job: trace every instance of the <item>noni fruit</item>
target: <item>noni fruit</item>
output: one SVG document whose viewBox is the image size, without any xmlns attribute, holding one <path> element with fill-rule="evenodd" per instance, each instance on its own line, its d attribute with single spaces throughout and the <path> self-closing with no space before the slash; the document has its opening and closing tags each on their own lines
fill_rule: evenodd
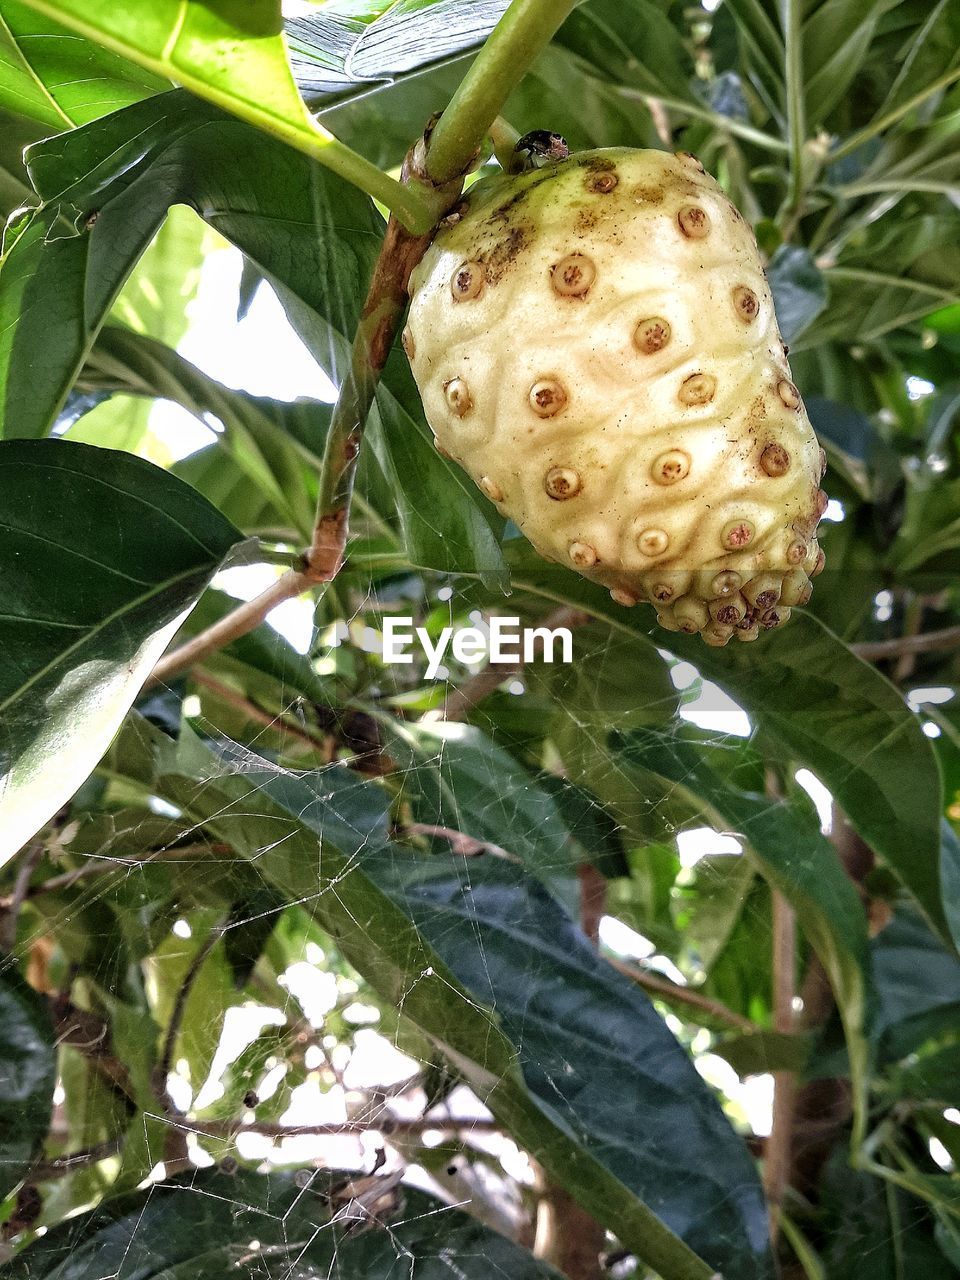
<svg viewBox="0 0 960 1280">
<path fill-rule="evenodd" d="M 521 529 L 541 554 L 605 585 L 622 607 L 649 600 L 666 629 L 700 633 L 711 645 L 753 638 L 787 620 L 792 606 L 805 604 L 824 559 L 815 534 L 827 500 L 819 485 L 826 464 L 790 372 L 754 235 L 735 207 L 693 156 L 649 150 L 610 149 L 581 153 L 517 176 L 498 176 L 476 184 L 442 227 L 411 279 L 409 318 L 402 337 L 437 446 L 470 474 L 486 496 Z"/>
</svg>

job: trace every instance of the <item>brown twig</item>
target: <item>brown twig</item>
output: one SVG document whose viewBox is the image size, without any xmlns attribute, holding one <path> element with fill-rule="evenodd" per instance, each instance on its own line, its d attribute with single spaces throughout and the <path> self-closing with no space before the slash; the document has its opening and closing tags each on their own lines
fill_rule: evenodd
<svg viewBox="0 0 960 1280">
<path fill-rule="evenodd" d="M 497 1121 L 487 1118 L 461 1117 L 418 1117 L 411 1119 L 401 1119 L 389 1116 L 367 1121 L 356 1118 L 348 1121 L 289 1126 L 273 1122 L 268 1122 L 240 1125 L 230 1122 L 194 1122 L 187 1120 L 174 1121 L 187 1133 L 214 1139 L 232 1139 L 243 1133 L 278 1139 L 306 1136 L 333 1137 L 376 1132 L 388 1137 L 392 1134 L 418 1135 L 428 1132 L 498 1132 L 502 1127 Z"/>
<path fill-rule="evenodd" d="M 277 579 L 271 586 L 254 598 L 233 610 L 211 626 L 160 659 L 146 683 L 145 688 L 170 680 L 263 623 L 271 611 L 280 604 L 303 593 L 313 585 L 314 579 L 305 572 L 290 570 Z"/>
<path fill-rule="evenodd" d="M 390 217 L 352 346 L 350 367 L 340 387 L 326 439 L 320 475 L 316 520 L 312 544 L 306 558 L 307 574 L 316 582 L 330 581 L 336 576 L 342 563 L 348 533 L 349 513 L 362 436 L 400 319 L 406 307 L 409 277 L 431 242 L 433 229 L 423 235 L 411 235 L 395 217 Z M 415 157 L 423 146 L 408 153 L 401 180 L 420 184 L 428 182 Z M 458 180 L 449 189 L 449 204 L 454 202 L 463 184 Z"/>
<path fill-rule="evenodd" d="M 11 895 L 0 906 L 0 952 L 11 952 L 15 948 L 19 917 L 21 908 L 29 896 L 30 880 L 43 854 L 44 846 L 40 841 L 26 848 L 21 858 Z"/>
<path fill-rule="evenodd" d="M 402 830 L 408 834 L 434 837 L 447 840 L 453 853 L 466 857 L 476 856 L 489 852 L 510 857 L 501 847 L 465 834 L 452 828 L 430 824 L 413 822 L 404 824 Z"/>
<path fill-rule="evenodd" d="M 146 686 L 163 681 L 193 666 L 262 623 L 275 606 L 335 577 L 343 561 L 348 531 L 350 506 L 362 435 L 399 322 L 405 308 L 410 274 L 432 239 L 433 229 L 422 235 L 411 235 L 394 216 L 390 218 L 352 347 L 350 367 L 342 383 L 332 415 L 321 466 L 317 512 L 311 547 L 305 554 L 303 570 L 289 570 L 268 589 L 160 660 Z M 414 163 L 412 151 L 404 167 L 404 182 L 414 181 L 432 186 Z M 449 204 L 454 202 L 462 183 L 456 180 L 448 189 Z"/>
<path fill-rule="evenodd" d="M 48 997 L 48 1007 L 54 1027 L 58 1045 L 65 1045 L 74 1049 L 90 1062 L 91 1066 L 113 1086 L 132 1101 L 136 1093 L 127 1068 L 113 1053 L 109 1024 L 97 1014 L 77 1008 L 64 996 Z"/>
<path fill-rule="evenodd" d="M 744 1033 L 755 1033 L 760 1029 L 758 1024 L 728 1008 L 720 1002 L 615 958 L 608 957 L 609 963 L 620 972 L 654 995 L 661 997 L 665 1002 L 691 1008 L 708 1015 L 712 1019 L 730 1026 Z"/>
<path fill-rule="evenodd" d="M 27 897 L 32 898 L 45 894 L 63 891 L 84 880 L 122 872 L 127 873 L 157 862 L 172 862 L 182 860 L 200 855 L 215 857 L 230 852 L 230 847 L 224 844 L 212 842 L 208 844 L 193 844 L 173 847 L 154 851 L 141 858 L 102 855 L 99 860 L 93 860 L 86 865 L 47 879 L 31 886 Z"/>
<path fill-rule="evenodd" d="M 331 762 L 335 753 L 335 744 L 332 737 L 327 740 L 315 736 L 301 726 L 292 722 L 283 715 L 273 715 L 234 689 L 201 670 L 195 670 L 191 677 L 194 683 L 203 687 L 231 706 L 247 715 L 249 719 L 279 733 L 284 733 L 308 746 L 322 756 L 325 762 Z"/>
<path fill-rule="evenodd" d="M 790 1179 L 797 1082 L 794 1071 L 775 1072 L 772 1126 L 764 1155 L 764 1187 L 769 1209 L 771 1238 L 776 1241 L 779 1230 L 780 1211 Z M 793 909 L 781 893 L 775 890 L 772 894 L 772 924 L 773 930 L 772 963 L 774 1030 L 780 1033 L 791 1033 L 794 1029 L 794 1013 L 793 1004 L 796 988 L 796 919 Z"/>
<path fill-rule="evenodd" d="M 123 1137 L 116 1137 L 87 1148 L 39 1162 L 32 1166 L 27 1175 L 27 1179 L 31 1183 L 50 1181 L 68 1176 L 76 1171 L 116 1155 L 122 1150 Z"/>
<path fill-rule="evenodd" d="M 953 626 L 932 632 L 899 636 L 888 640 L 855 643 L 850 646 L 853 652 L 866 660 L 874 661 L 903 656 L 942 651 L 950 651 L 960 648 L 960 626 Z"/>
</svg>

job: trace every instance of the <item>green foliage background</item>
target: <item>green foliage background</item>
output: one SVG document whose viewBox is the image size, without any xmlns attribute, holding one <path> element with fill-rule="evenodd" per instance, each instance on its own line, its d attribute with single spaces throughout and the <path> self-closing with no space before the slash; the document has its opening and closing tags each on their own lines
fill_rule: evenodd
<svg viewBox="0 0 960 1280">
<path fill-rule="evenodd" d="M 507 6 L 499 0 L 300 5 L 283 29 L 275 2 L 0 0 L 0 575 L 0 1244 L 11 1277 L 326 1275 L 582 1277 L 557 1244 L 533 1252 L 536 1209 L 561 1187 L 609 1232 L 605 1248 L 669 1279 L 795 1277 L 941 1280 L 960 1271 L 960 1021 L 960 5 L 951 0 L 727 0 L 710 10 L 669 0 L 587 0 L 574 9 L 502 107 L 512 127 L 559 131 L 574 149 L 618 145 L 694 151 L 756 229 L 797 380 L 828 458 L 827 566 L 807 611 L 753 645 L 712 651 L 622 609 L 575 575 L 543 564 L 454 466 L 436 454 L 403 353 L 391 353 L 366 430 L 345 567 L 315 598 L 311 644 L 303 655 L 265 623 L 167 684 L 143 687 L 163 650 L 223 618 L 236 601 L 208 584 L 224 566 L 288 563 L 309 542 L 331 404 L 267 399 L 220 383 L 180 354 L 205 264 L 228 243 L 244 255 L 239 312 L 270 288 L 321 370 L 340 386 L 384 228 L 383 203 L 414 222 L 423 213 L 391 178 Z M 347 1012 L 360 1000 L 419 1068 L 408 1089 L 423 1114 L 405 1127 L 382 1090 L 354 1099 L 351 1122 L 433 1176 L 432 1191 L 360 1200 L 333 1175 L 318 1189 L 237 1155 L 240 1127 L 275 1133 L 297 1085 L 337 1090 L 359 1031 Z M 455 661 L 439 683 L 376 656 L 384 617 L 411 614 L 432 633 L 492 610 L 538 621 L 574 611 L 575 663 L 482 683 Z M 773 1146 L 711 1079 L 719 1057 L 744 1081 L 775 1070 L 796 1084 L 793 1163 L 773 1245 L 763 1191 Z M 230 1009 L 256 1003 L 283 1015 L 222 1071 L 218 1101 L 196 1109 Z M 305 954 L 337 984 L 337 1004 L 312 1027 L 283 977 Z M 656 960 L 631 962 L 580 930 L 599 893 L 605 914 L 650 940 Z M 795 1015 L 776 1000 L 772 939 L 785 903 L 797 918 Z M 175 404 L 207 428 L 210 443 L 174 461 L 156 428 L 155 403 Z M 719 687 L 748 715 L 748 736 L 700 729 L 689 707 Z M 736 834 L 744 852 L 683 864 L 676 836 L 701 826 Z M 510 1179 L 479 1133 L 508 1132 L 539 1170 L 532 1185 Z M 828 836 L 797 778 L 812 771 L 834 800 Z M 452 1119 L 464 1084 L 488 1108 L 480 1130 Z"/>
</svg>

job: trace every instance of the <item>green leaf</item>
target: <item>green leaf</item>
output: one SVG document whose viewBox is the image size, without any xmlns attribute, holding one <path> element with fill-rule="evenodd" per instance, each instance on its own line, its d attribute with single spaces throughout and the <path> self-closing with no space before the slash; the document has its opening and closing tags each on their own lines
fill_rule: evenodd
<svg viewBox="0 0 960 1280">
<path fill-rule="evenodd" d="M 874 1031 L 880 1045 L 890 1056 L 901 1057 L 914 1050 L 927 1039 L 932 1026 L 955 1032 L 960 1004 L 960 960 L 940 944 L 923 921 L 912 912 L 899 911 L 873 942 L 872 949 L 877 1006 Z"/>
<path fill-rule="evenodd" d="M 924 6 L 921 12 L 922 22 L 916 29 L 910 29 L 902 46 L 899 69 L 878 112 L 882 116 L 903 106 L 956 65 L 960 54 L 960 14 L 951 0 L 937 0 L 931 7 Z"/>
<path fill-rule="evenodd" d="M 4 606 L 0 630 L 0 864 L 10 858 L 72 795 L 106 749 L 142 684 L 190 607 L 241 535 L 200 497 L 161 470 L 127 455 L 54 440 L 0 443 L 0 563 L 5 567 Z"/>
<path fill-rule="evenodd" d="M 34 122 L 0 109 L 0 225 L 5 224 L 10 214 L 15 210 L 32 203 L 35 199 L 23 161 L 23 150 L 42 136 L 42 129 Z"/>
<path fill-rule="evenodd" d="M 865 59 L 882 13 L 898 4 L 900 0 L 827 0 L 814 10 L 803 26 L 802 57 L 807 123 L 811 128 L 822 122 L 847 91 Z"/>
<path fill-rule="evenodd" d="M 909 1058 L 903 1066 L 893 1072 L 890 1087 L 896 1096 L 921 1101 L 930 1101 L 945 1108 L 960 1106 L 960 1045 L 953 1044 Z"/>
<path fill-rule="evenodd" d="M 492 1273 L 516 1280 L 561 1280 L 558 1272 L 468 1215 L 412 1188 L 403 1188 L 401 1202 L 384 1196 L 371 1208 L 378 1220 L 370 1230 L 328 1225 L 338 1206 L 329 1207 L 328 1194 L 356 1174 L 320 1170 L 304 1191 L 290 1175 L 242 1172 L 234 1176 L 208 1169 L 110 1201 L 49 1231 L 7 1265 L 8 1280 L 91 1280 L 92 1275 L 110 1275 L 115 1280 L 136 1280 L 147 1275 L 160 1280 L 220 1280 L 228 1274 L 239 1277 L 300 1275 L 337 1276 L 339 1280 L 395 1280 L 399 1264 L 426 1280 L 441 1280 L 453 1274 L 467 1280 L 487 1280 Z"/>
<path fill-rule="evenodd" d="M 57 1073 L 54 1034 L 44 1002 L 25 982 L 10 962 L 0 965 L 0 1201 L 16 1187 L 46 1135 L 50 1124 Z"/>
<path fill-rule="evenodd" d="M 84 123 L 170 87 L 166 79 L 151 74 L 93 42 L 79 37 L 17 0 L 0 0 L 0 106 L 39 123 L 49 131 L 61 131 Z"/>
<path fill-rule="evenodd" d="M 241 4 L 228 0 L 212 4 L 199 0 L 137 0 L 119 7 L 111 0 L 25 0 L 29 8 L 146 70 L 153 77 L 175 81 L 196 95 L 340 171 L 345 170 L 379 196 L 389 198 L 398 185 L 337 142 L 311 115 L 298 91 L 287 56 L 279 0 L 255 0 Z"/>
<path fill-rule="evenodd" d="M 825 270 L 831 305 L 796 343 L 799 350 L 836 340 L 846 343 L 874 341 L 893 330 L 910 324 L 934 310 L 952 305 L 960 296 L 957 285 L 945 285 L 905 270 L 898 276 L 887 271 L 842 265 Z"/>
<path fill-rule="evenodd" d="M 505 1032 L 518 1047 L 524 1078 L 535 1095 L 676 1230 L 726 1277 L 765 1275 L 768 1264 L 762 1202 L 746 1152 L 697 1080 L 694 1067 L 665 1033 L 663 1022 L 638 990 L 597 957 L 592 947 L 548 893 L 515 867 L 495 859 L 433 858 L 406 862 L 377 854 L 369 872 L 405 905 L 424 934 L 474 996 L 497 1011 Z"/>
<path fill-rule="evenodd" d="M 191 983 L 185 1005 L 178 1015 L 179 1025 L 173 1046 L 171 1065 L 175 1070 L 181 1061 L 186 1065 L 186 1077 L 195 1097 L 208 1077 L 222 1035 L 225 1011 L 235 1002 L 234 981 L 223 938 L 219 936 L 210 950 L 211 933 L 218 934 L 226 921 L 217 909 L 192 912 L 188 921 L 192 934 L 186 939 L 171 931 L 149 959 L 150 989 L 153 994 L 151 1011 L 164 1036 L 189 977 Z"/>
<path fill-rule="evenodd" d="M 9 434 L 39 435 L 47 431 L 90 349 L 106 313 L 138 255 L 153 236 L 168 206 L 179 201 L 195 205 L 215 228 L 245 252 L 278 290 L 289 317 L 321 364 L 336 381 L 343 375 L 384 223 L 368 199 L 297 154 L 184 94 L 164 95 L 31 149 L 31 174 L 45 204 L 14 243 L 0 269 L 0 427 Z M 465 475 L 435 452 L 405 357 L 394 353 L 370 421 L 370 441 L 394 484 L 411 562 L 439 569 L 495 574 L 502 563 L 498 534 L 503 522 Z M 427 508 L 417 497 L 420 487 L 452 496 Z M 74 237 L 70 229 L 96 209 L 98 216 L 91 228 Z M 41 343 L 47 355 L 39 377 L 31 354 Z"/>
<path fill-rule="evenodd" d="M 813 1050 L 814 1033 L 795 1032 L 791 1033 L 775 1032 L 764 1030 L 723 1040 L 713 1046 L 712 1050 L 730 1064 L 741 1078 L 754 1075 L 787 1071 L 802 1073 Z"/>
<path fill-rule="evenodd" d="M 388 4 L 365 0 L 357 2 L 334 0 L 315 12 L 289 18 L 286 23 L 292 65 L 301 90 L 315 108 L 332 98 L 338 102 L 368 90 L 372 81 L 392 81 L 465 52 L 485 40 L 506 9 L 508 0 L 448 0 L 440 5 L 434 0 L 403 0 Z"/>
<path fill-rule="evenodd" d="M 317 339 L 332 364 L 345 357 L 347 335 L 352 335 L 375 254 L 378 218 L 365 197 L 332 179 L 307 161 L 184 94 L 166 94 L 30 149 L 29 172 L 43 204 L 8 250 L 0 268 L 0 318 L 7 326 L 0 343 L 0 426 L 7 435 L 42 435 L 49 429 L 123 283 L 160 226 L 170 205 L 180 202 L 200 206 L 212 224 L 256 258 L 289 263 L 290 233 L 287 224 L 297 213 L 303 244 L 298 269 L 311 283 L 308 305 L 318 308 Z M 39 382 L 27 353 L 42 343 L 46 356 Z M 331 326 L 343 336 L 336 357 L 331 348 Z"/>
<path fill-rule="evenodd" d="M 623 758 L 669 779 L 696 797 L 721 830 L 734 831 L 745 840 L 759 871 L 793 906 L 799 922 L 828 975 L 844 1025 L 857 1110 L 862 1122 L 866 1098 L 868 1061 L 867 1030 L 870 983 L 867 923 L 862 905 L 833 845 L 822 835 L 810 806 L 790 799 L 774 802 L 768 797 L 740 792 L 723 783 L 712 769 L 712 759 L 723 755 L 723 747 L 717 743 L 687 740 L 675 733 L 636 729 L 621 737 Z"/>
<path fill-rule="evenodd" d="M 576 859 L 569 832 L 554 801 L 508 753 L 477 728 L 464 724 L 404 725 L 392 721 L 384 726 L 389 745 L 386 753 L 405 771 L 404 790 L 418 822 L 453 830 L 503 850 L 546 881 L 574 872 Z"/>
<path fill-rule="evenodd" d="M 444 864 L 386 844 L 383 823 L 385 792 L 338 767 L 296 776 L 267 765 L 245 750 L 225 748 L 221 760 L 185 730 L 178 745 L 135 719 L 118 745 L 116 756 L 155 793 L 171 801 L 254 863 L 264 878 L 309 910 L 380 996 L 398 1007 L 442 1048 L 481 1097 L 554 1177 L 640 1256 L 649 1259 L 668 1280 L 708 1280 L 713 1269 L 696 1261 L 636 1196 L 653 1184 L 650 1152 L 655 1149 L 677 1176 L 658 1204 L 696 1238 L 710 1221 L 710 1255 L 725 1259 L 729 1280 L 769 1276 L 765 1209 L 751 1163 L 688 1061 L 639 991 L 599 959 L 539 884 L 500 860 L 489 860 L 490 874 L 502 868 L 522 887 L 510 911 L 522 910 L 522 923 L 508 931 L 510 962 L 499 968 L 495 994 L 484 958 L 494 941 L 471 929 L 450 928 L 448 914 L 430 916 L 443 924 L 430 947 L 407 914 L 377 884 L 368 870 L 403 893 L 402 867 L 439 867 Z M 571 1041 L 559 1059 L 541 1051 L 528 1065 L 518 1062 L 517 1023 L 506 1016 L 517 1000 L 528 1013 L 530 1044 L 546 1025 L 556 1035 L 560 1009 L 548 1009 L 542 1022 L 524 993 L 537 974 L 569 1020 Z M 618 1143 L 623 1121 L 622 1089 L 640 1087 L 634 1080 L 657 1084 L 663 1106 L 671 1095 L 680 1109 L 665 1127 L 655 1105 L 635 1109 L 646 1128 L 644 1159 Z M 592 1068 L 567 1080 L 569 1055 L 592 1045 L 607 1049 L 605 1069 L 617 1088 L 598 1090 L 597 1106 L 606 1113 L 604 1132 L 577 1120 L 577 1108 L 584 1105 Z M 672 1127 L 696 1105 L 697 1127 L 678 1147 Z M 567 965 L 578 996 L 570 1002 L 564 982 L 553 981 L 553 964 Z M 720 1159 L 735 1173 L 722 1187 L 709 1174 Z M 532 967 L 524 983 L 517 982 L 518 947 Z M 493 884 L 493 899 L 508 907 L 507 886 Z M 547 954 L 531 951 L 537 925 Z M 589 1036 L 577 1019 L 590 1002 Z M 476 993 L 464 989 L 461 972 L 480 985 Z M 706 1143 L 701 1157 L 692 1154 L 701 1138 Z M 467 887 L 465 910 L 475 906 Z"/>
<path fill-rule="evenodd" d="M 775 253 L 765 271 L 773 296 L 778 323 L 785 343 L 794 343 L 799 336 L 828 305 L 827 289 L 824 276 L 816 266 L 809 251 L 798 246 L 782 245 Z"/>
<path fill-rule="evenodd" d="M 928 467 L 908 476 L 905 511 L 890 558 L 902 573 L 919 567 L 937 556 L 960 546 L 960 480 L 945 481 Z"/>
<path fill-rule="evenodd" d="M 819 439 L 827 451 L 831 469 L 837 469 L 849 485 L 866 501 L 882 501 L 896 488 L 903 474 L 899 457 L 871 420 L 857 408 L 820 396 L 812 396 L 805 399 L 809 416 Z"/>
<path fill-rule="evenodd" d="M 663 11 L 663 7 L 650 0 L 591 0 L 590 4 L 577 7 L 560 29 L 556 41 L 573 52 L 602 80 L 655 95 L 665 95 L 696 103 L 689 84 L 694 68 L 680 33 Z"/>
<path fill-rule="evenodd" d="M 616 629 L 687 660 L 727 691 L 788 754 L 817 773 L 868 843 L 897 872 L 939 930 L 948 937 L 939 880 L 941 780 L 932 744 L 896 689 L 872 667 L 858 658 L 809 613 L 797 609 L 786 629 L 761 636 L 754 644 L 712 650 L 693 638 L 655 628 L 646 610 L 625 611 L 611 602 L 607 593 L 569 572 L 546 568 L 523 550 L 514 553 L 514 584 L 554 601 L 584 608 Z"/>
</svg>

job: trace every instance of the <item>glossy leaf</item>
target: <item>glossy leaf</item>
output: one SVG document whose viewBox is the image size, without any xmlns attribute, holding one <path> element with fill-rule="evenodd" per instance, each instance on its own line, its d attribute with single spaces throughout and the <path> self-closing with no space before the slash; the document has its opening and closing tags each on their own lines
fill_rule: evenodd
<svg viewBox="0 0 960 1280">
<path fill-rule="evenodd" d="M 900 911 L 879 934 L 871 946 L 877 998 L 875 1034 L 888 1055 L 900 1058 L 913 1051 L 926 1040 L 932 1029 L 954 1030 L 960 1007 L 960 961 L 943 947 L 914 912 Z"/>
<path fill-rule="evenodd" d="M 95 43 L 67 31 L 63 26 L 17 0 L 2 0 L 0 7 L 0 106 L 37 122 L 49 132 L 58 132 L 84 123 L 168 88 L 168 81 L 147 72 Z"/>
<path fill-rule="evenodd" d="M 243 536 L 197 495 L 166 473 L 130 456 L 59 441 L 0 443 L 0 502 L 4 523 L 0 531 L 0 562 L 4 567 L 5 611 L 0 626 L 0 863 L 5 862 L 65 803 L 98 762 L 151 669 L 204 586 Z"/>
<path fill-rule="evenodd" d="M 727 1277 L 765 1274 L 768 1265 L 762 1202 L 747 1155 L 696 1081 L 690 1063 L 665 1036 L 662 1021 L 639 991 L 598 958 L 583 936 L 546 892 L 515 868 L 492 858 L 470 861 L 434 858 L 408 864 L 383 856 L 370 872 L 405 904 L 422 931 L 473 995 L 497 1011 L 505 1032 L 518 1046 L 525 1081 L 536 1097 L 692 1245 Z"/>
<path fill-rule="evenodd" d="M 257 0 L 252 4 L 206 4 L 199 0 L 143 0 L 119 6 L 109 0 L 26 0 L 27 5 L 46 17 L 56 19 L 72 32 L 133 62 L 153 76 L 177 82 L 208 101 L 305 150 L 320 153 L 334 143 L 332 137 L 314 121 L 301 98 L 287 58 L 279 0 Z"/>
<path fill-rule="evenodd" d="M 45 204 L 20 234 L 0 269 L 0 425 L 8 434 L 39 435 L 48 430 L 87 355 L 115 295 L 172 202 L 196 204 L 215 228 L 243 250 L 277 289 L 291 319 L 322 366 L 336 381 L 342 374 L 384 224 L 369 199 L 290 150 L 182 94 L 171 93 L 34 148 L 30 154 L 31 174 Z M 496 573 L 502 562 L 497 535 L 502 521 L 462 472 L 437 455 L 404 357 L 392 359 L 370 423 L 371 443 L 394 487 L 410 560 L 436 569 Z M 427 511 L 416 495 L 418 485 L 452 495 Z M 29 354 L 41 340 L 47 350 L 41 378 L 36 378 Z M 78 235 L 69 234 L 78 217 L 85 229 Z"/>
<path fill-rule="evenodd" d="M 776 252 L 766 269 L 767 278 L 773 295 L 777 318 L 783 339 L 787 344 L 793 344 L 801 334 L 827 306 L 828 299 L 825 279 L 807 250 L 794 246 L 783 245 Z"/>
<path fill-rule="evenodd" d="M 766 1211 L 749 1159 L 681 1050 L 640 992 L 602 963 L 541 886 L 496 859 L 479 865 L 473 890 L 458 880 L 437 886 L 439 914 L 433 912 L 429 869 L 447 866 L 441 859 L 424 860 L 385 842 L 383 791 L 337 768 L 299 776 L 267 767 L 249 752 L 230 749 L 222 760 L 185 731 L 178 746 L 135 721 L 118 746 L 124 760 L 152 790 L 176 804 L 248 858 L 268 881 L 308 908 L 375 990 L 442 1046 L 481 1097 L 554 1177 L 639 1255 L 659 1262 L 664 1275 L 708 1280 L 710 1269 L 696 1264 L 637 1198 L 652 1188 L 659 1206 L 684 1236 L 698 1240 L 732 1279 L 769 1275 Z M 623 1088 L 653 1090 L 637 1113 L 645 1118 L 644 1159 L 623 1143 Z M 491 883 L 492 904 L 509 906 L 505 962 L 495 964 L 499 922 L 478 904 L 487 866 L 514 878 Z M 556 1036 L 561 1019 L 569 1025 L 570 1042 L 559 1058 L 542 1049 L 526 1063 L 516 1059 L 524 1016 L 522 1043 L 534 1044 L 545 1026 Z M 418 883 L 418 867 L 426 868 L 423 909 L 436 926 L 425 941 L 409 911 L 420 921 L 420 890 L 403 875 L 407 865 Z M 595 1091 L 597 1111 L 589 1123 L 577 1118 L 602 1062 L 612 1088 Z M 536 1011 L 524 991 L 537 976 L 559 1004 Z M 462 910 L 480 912 L 470 929 L 451 929 L 448 909 L 463 892 Z M 686 1114 L 697 1115 L 696 1127 L 678 1144 L 674 1129 Z M 721 1160 L 734 1174 L 724 1186 L 709 1171 Z M 680 1109 L 666 1126 L 659 1110 L 672 1096 Z M 555 977 L 557 964 L 575 986 L 574 1001 Z M 530 965 L 528 982 L 517 984 L 517 964 Z M 570 1070 L 573 1052 L 586 1054 L 582 1068 Z M 587 1016 L 591 1033 L 585 1037 L 580 1016 Z M 668 1169 L 672 1194 L 662 1194 Z M 693 1153 L 698 1142 L 705 1142 L 702 1159 Z M 532 949 L 539 935 L 543 952 Z"/>
<path fill-rule="evenodd" d="M 504 851 L 547 880 L 574 872 L 576 854 L 569 831 L 551 794 L 540 787 L 511 756 L 477 728 L 459 724 L 439 724 L 428 726 L 404 726 L 388 732 L 388 754 L 402 768 L 410 771 L 404 788 L 418 822 L 455 831 Z"/>
<path fill-rule="evenodd" d="M 736 832 L 746 842 L 759 870 L 794 908 L 798 921 L 829 977 L 844 1026 L 858 1108 L 865 1106 L 868 1060 L 867 1038 L 870 979 L 866 914 L 832 844 L 822 835 L 810 806 L 787 800 L 776 803 L 768 797 L 742 792 L 722 783 L 711 766 L 711 759 L 723 756 L 722 744 L 686 739 L 680 734 L 636 729 L 620 737 L 622 756 L 688 790 L 715 820 L 718 829 Z"/>
<path fill-rule="evenodd" d="M 507 0 L 449 0 L 442 4 L 411 0 L 385 5 L 378 3 L 343 3 L 338 0 L 314 12 L 288 18 L 286 28 L 294 71 L 302 91 L 315 107 L 331 96 L 338 101 L 369 88 L 371 82 L 388 81 L 460 54 L 484 41 L 507 8 Z"/>
<path fill-rule="evenodd" d="M 531 555 L 519 552 L 513 582 L 552 600 L 587 609 L 621 632 L 641 638 L 694 664 L 702 673 L 726 690 L 790 757 L 805 764 L 820 777 L 863 836 L 911 890 L 937 928 L 946 932 L 939 880 L 941 781 L 932 745 L 896 690 L 874 669 L 859 659 L 810 614 L 797 609 L 785 631 L 768 633 L 753 644 L 713 650 L 694 639 L 656 628 L 644 610 L 627 611 L 612 603 L 606 593 L 569 573 L 537 565 Z"/>
<path fill-rule="evenodd" d="M 399 1258 L 423 1280 L 444 1280 L 453 1273 L 467 1280 L 487 1280 L 491 1273 L 511 1276 L 511 1280 L 560 1280 L 558 1272 L 470 1216 L 414 1189 L 403 1189 L 402 1200 L 391 1205 L 389 1196 L 376 1206 L 377 1225 L 372 1230 L 350 1230 L 346 1221 L 328 1226 L 338 1207 L 329 1207 L 328 1194 L 352 1175 L 322 1170 L 304 1191 L 289 1174 L 244 1172 L 232 1177 L 216 1170 L 196 1171 L 135 1194 L 107 1200 L 103 1205 L 46 1233 L 8 1265 L 9 1280 L 89 1280 L 93 1274 L 108 1274 L 116 1280 L 134 1280 L 147 1274 L 169 1280 L 218 1280 L 228 1273 L 238 1277 L 300 1275 L 335 1276 L 345 1280 L 394 1280 Z"/>
<path fill-rule="evenodd" d="M 10 961 L 0 965 L 0 1200 L 16 1187 L 30 1162 L 37 1154 L 50 1124 L 57 1073 L 54 1032 L 44 1003 L 19 975 Z"/>
</svg>

